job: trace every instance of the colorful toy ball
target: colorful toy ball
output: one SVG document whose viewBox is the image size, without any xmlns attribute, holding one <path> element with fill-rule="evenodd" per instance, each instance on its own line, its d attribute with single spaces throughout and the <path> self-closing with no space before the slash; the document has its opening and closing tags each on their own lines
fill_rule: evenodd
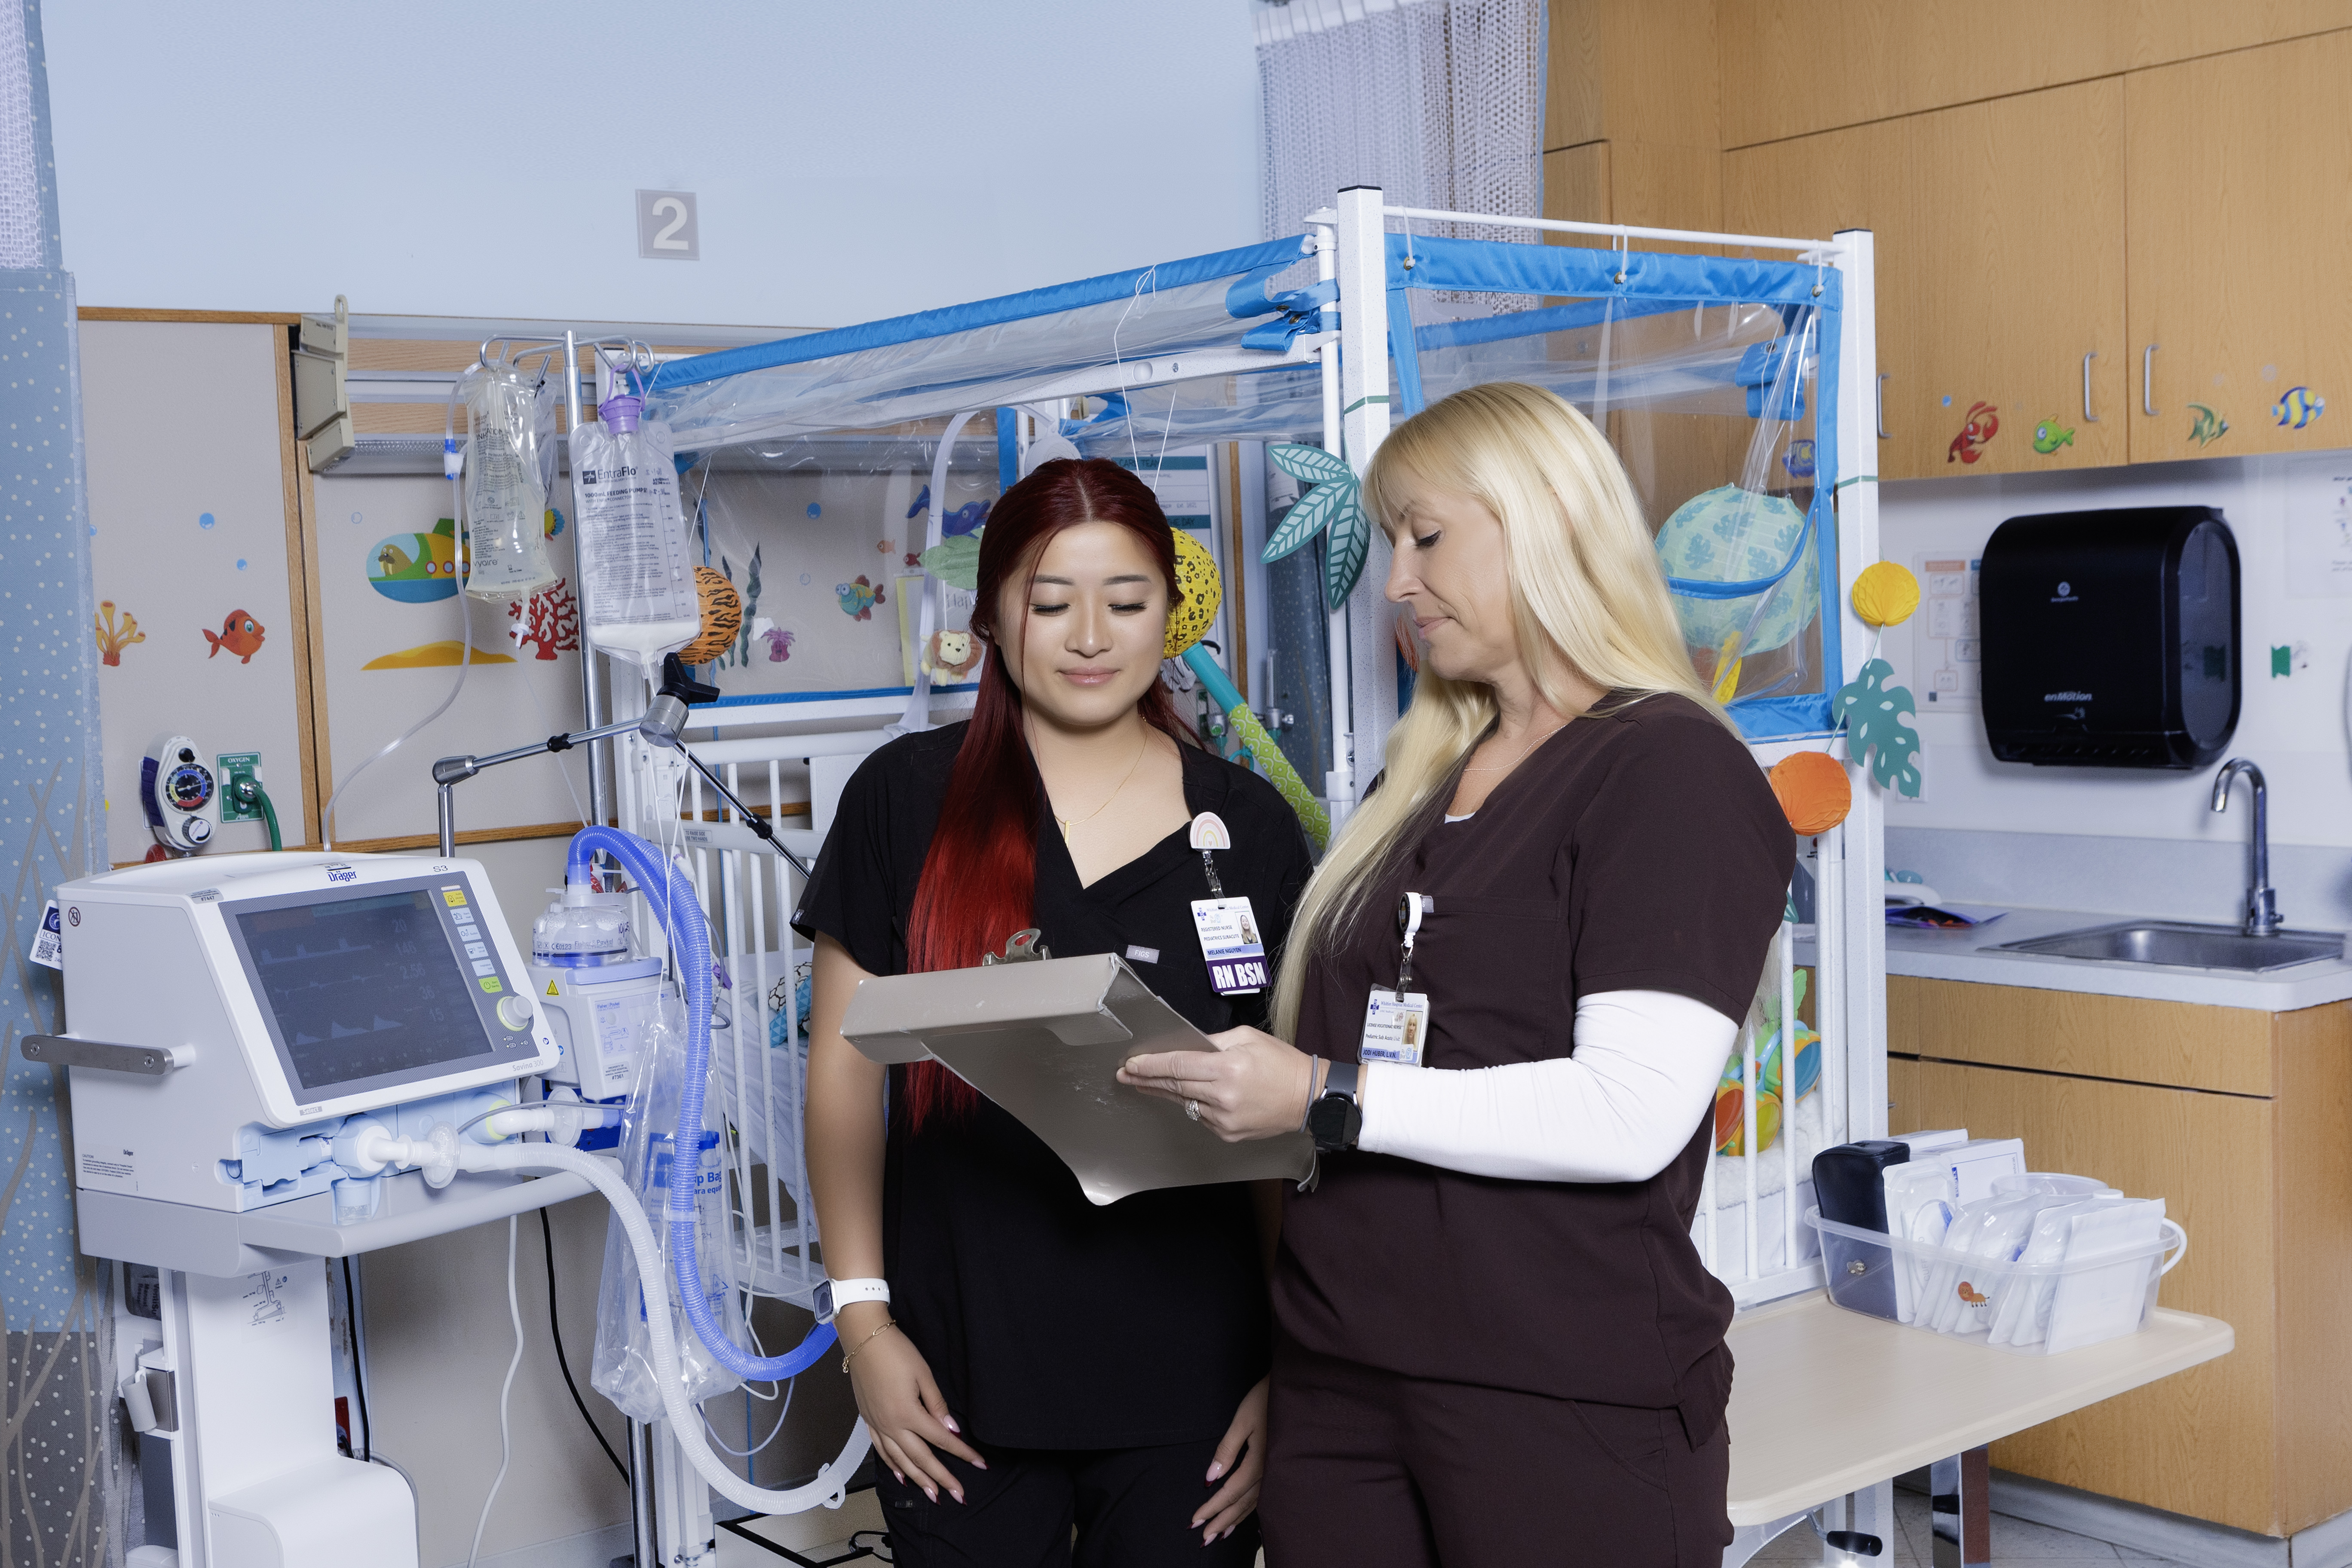
<svg viewBox="0 0 2352 1568">
<path fill-rule="evenodd" d="M 1852 784 L 1843 766 L 1826 752 L 1809 751 L 1791 754 L 1771 767 L 1768 776 L 1770 786 L 1797 835 L 1809 837 L 1831 831 L 1843 820 L 1852 808 Z"/>
<path fill-rule="evenodd" d="M 1902 624 L 1916 611 L 1921 595 L 1918 583 L 1911 572 L 1895 562 L 1881 561 L 1869 565 L 1858 575 L 1850 596 L 1857 616 L 1867 624 L 1880 627 Z"/>
</svg>

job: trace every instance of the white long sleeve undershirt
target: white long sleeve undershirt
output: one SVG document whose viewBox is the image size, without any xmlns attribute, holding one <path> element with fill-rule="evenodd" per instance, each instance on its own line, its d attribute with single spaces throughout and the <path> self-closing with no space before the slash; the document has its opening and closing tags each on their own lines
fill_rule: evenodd
<svg viewBox="0 0 2352 1568">
<path fill-rule="evenodd" d="M 1438 1069 L 1377 1061 L 1367 1068 L 1359 1147 L 1466 1173 L 1529 1181 L 1610 1183 L 1646 1180 L 1661 1172 L 1686 1145 L 1710 1104 L 1737 1031 L 1734 1022 L 1706 1004 L 1670 992 L 1624 990 L 1580 997 L 1573 1024 L 1574 1056 L 1474 1069 Z"/>
</svg>

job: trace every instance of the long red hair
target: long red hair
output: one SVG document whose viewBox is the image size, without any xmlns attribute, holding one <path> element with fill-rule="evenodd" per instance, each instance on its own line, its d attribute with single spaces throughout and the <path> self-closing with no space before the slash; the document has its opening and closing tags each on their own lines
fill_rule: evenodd
<svg viewBox="0 0 2352 1568">
<path fill-rule="evenodd" d="M 1002 648 L 1025 633 L 1025 597 L 1021 626 L 1000 627 L 997 616 L 1008 580 L 1033 577 L 1047 542 L 1066 528 L 1091 522 L 1111 522 L 1133 533 L 1158 564 L 1172 606 L 1176 579 L 1172 532 L 1154 491 L 1132 473 L 1106 458 L 1049 460 L 1005 492 L 991 510 L 982 539 L 971 629 L 993 649 L 983 666 L 975 710 L 958 753 L 913 901 L 908 943 L 909 972 L 973 967 L 1034 921 L 1035 857 L 1042 789 L 1024 731 L 1022 695 L 1007 670 Z M 934 1061 L 906 1068 L 898 1097 L 913 1131 L 933 1118 L 961 1116 L 978 1102 L 977 1091 Z M 1181 742 L 1198 743 L 1179 717 L 1164 686 L 1156 678 L 1136 704 L 1143 720 Z"/>
</svg>

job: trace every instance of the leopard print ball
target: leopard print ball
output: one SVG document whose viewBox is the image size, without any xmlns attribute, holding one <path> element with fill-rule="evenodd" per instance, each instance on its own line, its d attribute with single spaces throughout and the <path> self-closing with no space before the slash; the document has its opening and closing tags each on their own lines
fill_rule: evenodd
<svg viewBox="0 0 2352 1568">
<path fill-rule="evenodd" d="M 1171 608 L 1164 646 L 1165 657 L 1177 658 L 1198 641 L 1213 625 L 1221 604 L 1222 589 L 1219 574 L 1211 552 L 1184 529 L 1173 527 L 1176 575 L 1176 598 Z"/>
</svg>

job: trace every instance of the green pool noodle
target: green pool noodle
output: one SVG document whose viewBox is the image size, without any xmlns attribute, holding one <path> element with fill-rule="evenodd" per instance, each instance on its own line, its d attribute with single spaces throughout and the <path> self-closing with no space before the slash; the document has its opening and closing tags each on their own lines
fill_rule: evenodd
<svg viewBox="0 0 2352 1568">
<path fill-rule="evenodd" d="M 1236 730 L 1262 772 L 1294 809 L 1318 852 L 1328 846 L 1330 826 L 1327 810 L 1314 796 L 1227 677 L 1198 643 L 1184 651 L 1182 658 Z"/>
</svg>

